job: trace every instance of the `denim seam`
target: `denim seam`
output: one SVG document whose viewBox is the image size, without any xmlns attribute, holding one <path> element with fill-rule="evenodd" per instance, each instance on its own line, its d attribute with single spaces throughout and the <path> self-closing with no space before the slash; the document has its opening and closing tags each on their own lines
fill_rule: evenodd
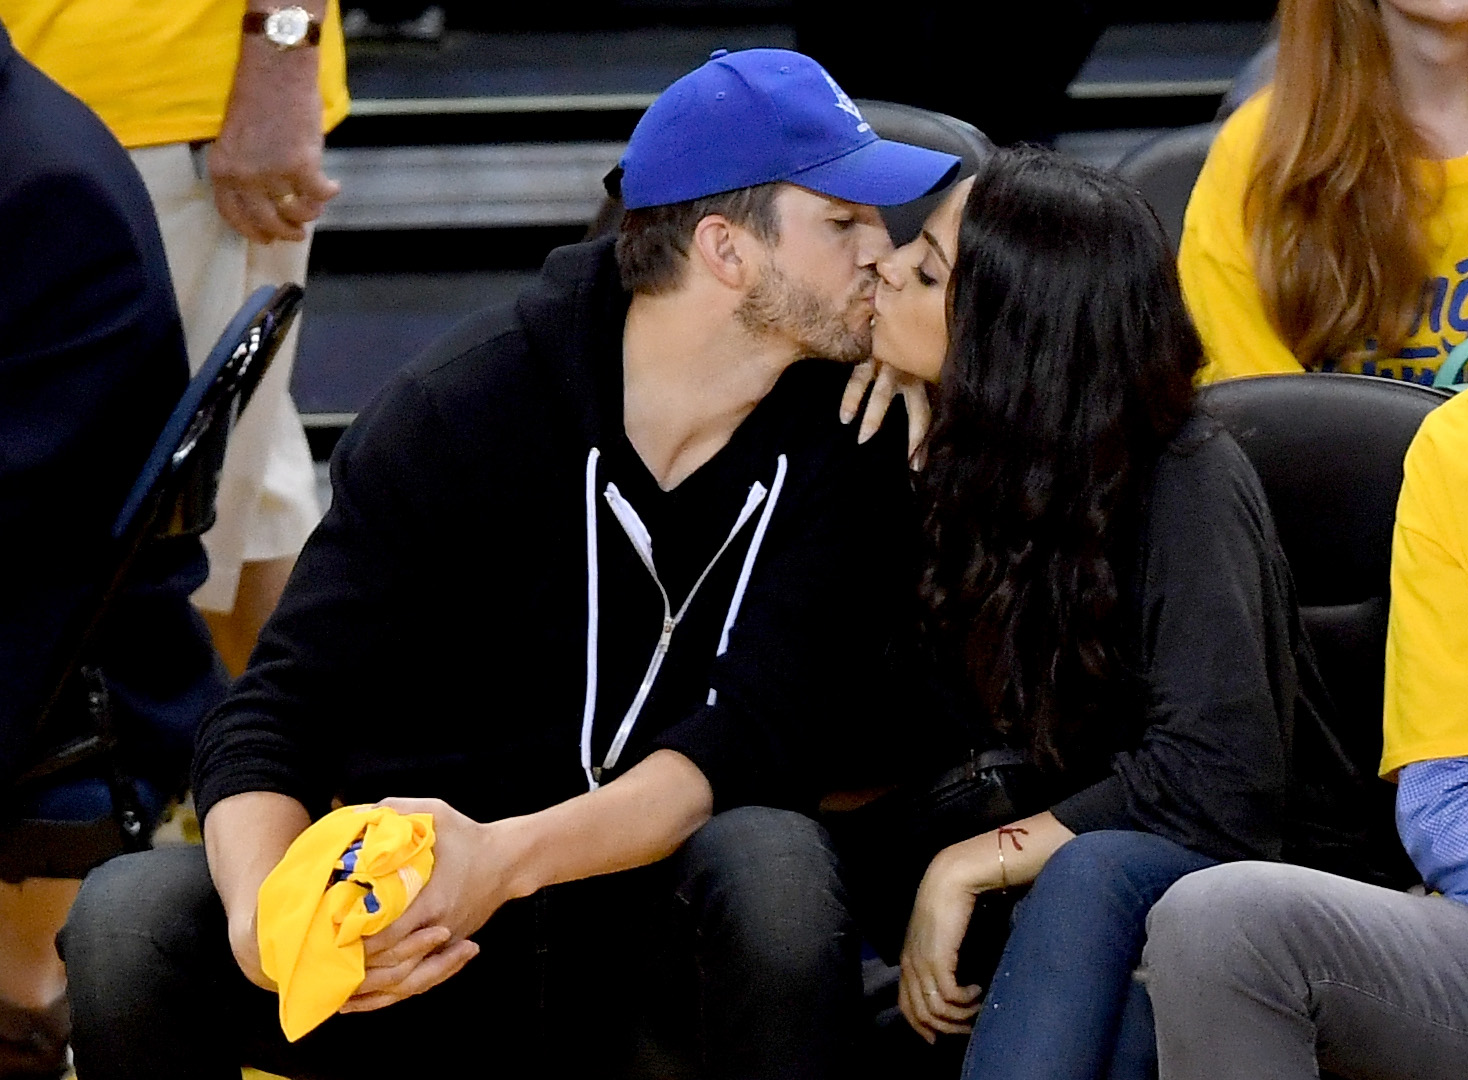
<svg viewBox="0 0 1468 1080">
<path fill-rule="evenodd" d="M 1336 987 L 1352 991 L 1379 1003 L 1397 1013 L 1459 1036 L 1468 1036 L 1468 1028 L 1459 1027 L 1430 1017 L 1423 1016 L 1394 1000 L 1376 992 L 1343 980 L 1329 977 L 1313 978 L 1306 978 L 1313 997 L 1316 987 Z"/>
</svg>

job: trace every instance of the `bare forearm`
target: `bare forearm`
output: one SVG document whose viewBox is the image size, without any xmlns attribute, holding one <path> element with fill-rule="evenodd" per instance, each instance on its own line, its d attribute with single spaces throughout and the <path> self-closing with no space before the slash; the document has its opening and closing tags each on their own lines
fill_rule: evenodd
<svg viewBox="0 0 1468 1080">
<path fill-rule="evenodd" d="M 935 867 L 941 860 L 945 872 L 974 892 L 978 892 L 1032 882 L 1053 853 L 1076 835 L 1047 811 L 1001 829 L 984 833 L 944 849 L 934 860 Z"/>
<path fill-rule="evenodd" d="M 493 823 L 485 827 L 497 831 L 517 852 L 509 891 L 520 897 L 548 885 L 619 871 L 655 862 L 671 854 L 712 815 L 712 791 L 701 771 L 683 755 L 667 750 L 658 751 L 613 782 L 532 815 Z"/>
<path fill-rule="evenodd" d="M 249 792 L 224 799 L 211 808 L 202 825 L 210 873 L 227 913 L 232 915 L 253 910 L 260 885 L 284 855 L 291 842 L 310 825 L 310 818 L 304 806 L 292 797 L 269 792 Z"/>
<path fill-rule="evenodd" d="M 319 87 L 320 45 L 308 45 L 282 50 L 260 33 L 243 33 L 225 118 L 208 158 L 216 205 L 223 218 L 246 239 L 263 244 L 278 239 L 300 242 L 306 238 L 305 224 L 316 219 L 340 188 L 323 173 L 323 114 Z M 318 21 L 326 14 L 324 0 L 300 0 L 302 6 Z M 249 0 L 252 12 L 266 12 L 273 6 L 261 0 Z"/>
</svg>

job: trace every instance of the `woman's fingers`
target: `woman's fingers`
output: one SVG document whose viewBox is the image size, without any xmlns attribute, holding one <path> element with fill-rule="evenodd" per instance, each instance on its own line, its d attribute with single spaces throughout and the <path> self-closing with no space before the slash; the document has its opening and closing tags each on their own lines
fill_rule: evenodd
<svg viewBox="0 0 1468 1080">
<path fill-rule="evenodd" d="M 922 468 L 923 462 L 920 452 L 931 421 L 931 406 L 925 384 L 918 380 L 911 380 L 903 386 L 902 391 L 906 403 L 909 423 L 908 454 L 913 469 L 918 470 Z"/>
<path fill-rule="evenodd" d="M 839 412 L 840 421 L 844 424 L 849 424 L 856 416 L 867 387 L 873 379 L 876 369 L 876 363 L 872 360 L 867 360 L 855 365 L 842 396 Z"/>
<path fill-rule="evenodd" d="M 956 972 L 945 965 L 935 967 L 936 987 L 943 999 L 952 1005 L 961 1008 L 969 1008 L 978 1000 L 982 992 L 982 987 L 978 985 L 960 986 L 956 980 Z"/>
<path fill-rule="evenodd" d="M 979 1011 L 979 1003 L 962 1004 L 953 1002 L 943 997 L 940 991 L 934 990 L 926 992 L 930 1015 L 936 1020 L 959 1025 L 966 1024 Z"/>
<path fill-rule="evenodd" d="M 960 1015 L 950 1019 L 947 1012 L 952 1006 L 943 1001 L 932 974 L 920 958 L 904 963 L 904 973 L 911 972 L 911 977 L 905 979 L 910 1010 L 909 1021 L 931 1043 L 939 1033 L 960 1033 L 968 1016 Z"/>
<path fill-rule="evenodd" d="M 926 1022 L 924 1018 L 925 1012 L 921 1005 L 921 991 L 916 989 L 916 980 L 908 975 L 906 968 L 899 983 L 899 1009 L 913 1030 L 931 1044 L 935 1042 L 936 1034 Z"/>
<path fill-rule="evenodd" d="M 877 372 L 862 420 L 858 436 L 858 443 L 864 443 L 874 436 L 880 428 L 894 396 L 899 388 L 898 381 L 900 374 L 892 366 L 880 365 Z"/>
</svg>

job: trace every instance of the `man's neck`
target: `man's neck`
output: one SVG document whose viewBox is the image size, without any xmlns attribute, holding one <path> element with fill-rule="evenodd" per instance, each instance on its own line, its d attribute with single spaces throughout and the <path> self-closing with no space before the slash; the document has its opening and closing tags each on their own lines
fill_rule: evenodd
<svg viewBox="0 0 1468 1080">
<path fill-rule="evenodd" d="M 623 337 L 624 421 L 628 439 L 661 488 L 671 490 L 713 457 L 797 357 L 788 343 L 749 336 L 729 314 L 703 302 L 700 297 L 681 292 L 660 296 L 635 295 L 629 309 Z"/>
<path fill-rule="evenodd" d="M 1468 24 L 1452 25 L 1404 16 L 1389 4 L 1382 3 L 1380 11 L 1391 54 L 1392 79 L 1407 116 L 1421 134 L 1432 157 L 1445 160 L 1468 154 Z"/>
</svg>

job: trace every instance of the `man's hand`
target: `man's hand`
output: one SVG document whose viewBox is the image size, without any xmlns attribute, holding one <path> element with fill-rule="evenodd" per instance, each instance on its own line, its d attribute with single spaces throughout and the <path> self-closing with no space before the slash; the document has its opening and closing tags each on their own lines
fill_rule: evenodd
<svg viewBox="0 0 1468 1080">
<path fill-rule="evenodd" d="M 403 814 L 428 813 L 434 816 L 434 868 L 425 887 L 399 918 L 382 931 L 364 939 L 367 976 L 341 1012 L 372 1011 L 427 990 L 447 980 L 478 954 L 479 946 L 469 939 L 505 901 L 514 898 L 512 821 L 479 824 L 441 800 L 393 798 L 381 802 Z"/>
<path fill-rule="evenodd" d="M 456 974 L 479 950 L 469 939 L 506 900 L 527 896 L 546 886 L 645 865 L 668 856 L 712 814 L 713 794 L 707 780 L 690 760 L 675 751 L 660 749 L 610 783 L 533 814 L 479 824 L 440 800 L 389 799 L 382 802 L 402 813 L 431 813 L 435 823 L 434 868 L 427 885 L 399 919 L 378 934 L 366 938 L 367 977 L 342 1011 L 368 1011 L 424 991 Z"/>
<path fill-rule="evenodd" d="M 842 397 L 839 416 L 843 423 L 850 423 L 855 417 L 868 386 L 873 388 L 861 421 L 857 442 L 865 443 L 878 431 L 895 394 L 901 393 L 906 403 L 909 425 L 908 449 L 909 461 L 914 469 L 922 468 L 920 449 L 931 420 L 931 411 L 925 383 L 921 379 L 874 360 L 867 360 L 855 366 Z"/>
<path fill-rule="evenodd" d="M 313 46 L 282 53 L 256 35 L 245 34 L 223 125 L 208 157 L 216 205 L 222 217 L 238 232 L 253 242 L 267 244 L 274 240 L 302 241 L 306 235 L 303 225 L 319 217 L 327 202 L 339 192 L 340 186 L 322 173 L 323 142 L 321 98 L 318 83 L 319 50 Z"/>
</svg>

